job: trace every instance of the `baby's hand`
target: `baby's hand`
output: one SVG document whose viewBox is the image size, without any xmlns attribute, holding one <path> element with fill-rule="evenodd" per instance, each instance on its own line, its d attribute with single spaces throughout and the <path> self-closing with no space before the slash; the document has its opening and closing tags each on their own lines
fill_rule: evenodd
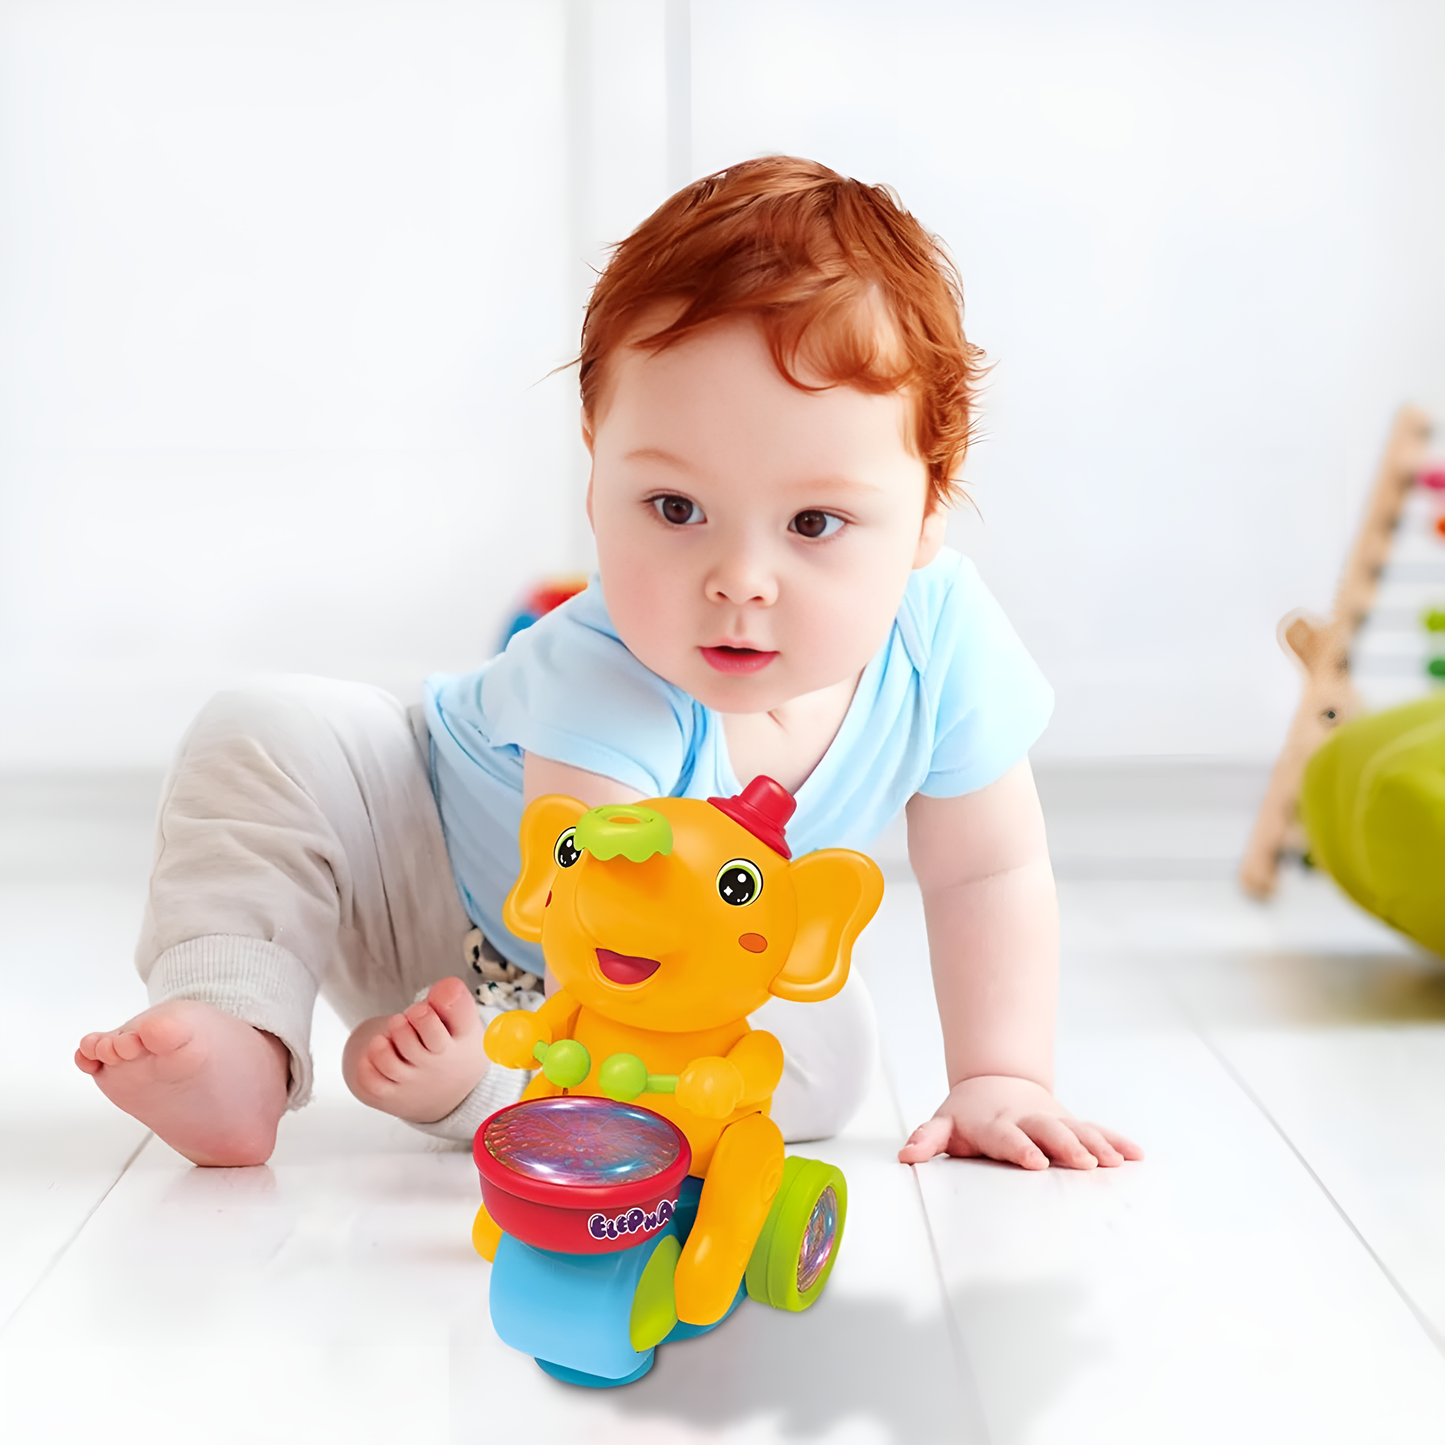
<svg viewBox="0 0 1445 1445">
<path fill-rule="evenodd" d="M 533 1052 L 537 1043 L 551 1044 L 552 1040 L 550 1029 L 540 1022 L 535 1013 L 519 1009 L 506 1012 L 494 1018 L 487 1028 L 483 1037 L 483 1048 L 488 1058 L 504 1067 L 516 1069 L 532 1069 L 538 1066 Z"/>
<path fill-rule="evenodd" d="M 709 1056 L 694 1060 L 679 1074 L 675 1097 L 682 1107 L 703 1118 L 722 1119 L 733 1113 L 742 1098 L 745 1082 L 741 1071 L 728 1059 L 718 1056 Z"/>
<path fill-rule="evenodd" d="M 1026 1079 L 1004 1076 L 985 1076 L 968 1079 L 955 1086 L 933 1118 L 915 1130 L 898 1156 L 902 1163 L 917 1164 L 943 1152 L 960 1157 L 986 1157 L 1037 1170 L 1054 1164 L 1074 1168 L 1114 1167 L 1125 1161 L 1143 1159 L 1143 1149 L 1119 1134 L 1075 1119 L 1044 1087 Z"/>
</svg>

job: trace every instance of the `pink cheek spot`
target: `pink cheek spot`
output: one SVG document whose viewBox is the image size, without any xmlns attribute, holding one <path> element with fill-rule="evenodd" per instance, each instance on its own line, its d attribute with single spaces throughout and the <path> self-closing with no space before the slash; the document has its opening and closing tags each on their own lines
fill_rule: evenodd
<svg viewBox="0 0 1445 1445">
<path fill-rule="evenodd" d="M 544 904 L 544 908 L 550 906 L 552 899 L 552 891 L 549 890 Z"/>
<path fill-rule="evenodd" d="M 768 946 L 768 941 L 764 936 L 754 933 L 745 933 L 739 937 L 738 942 L 743 949 L 755 954 L 764 952 Z"/>
</svg>

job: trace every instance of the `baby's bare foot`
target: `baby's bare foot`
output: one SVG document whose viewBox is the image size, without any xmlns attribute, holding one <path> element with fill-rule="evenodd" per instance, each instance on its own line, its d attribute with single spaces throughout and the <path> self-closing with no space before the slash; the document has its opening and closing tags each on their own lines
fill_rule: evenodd
<svg viewBox="0 0 1445 1445">
<path fill-rule="evenodd" d="M 343 1057 L 343 1072 L 350 1089 L 363 1103 L 416 1124 L 433 1122 L 444 1117 L 462 1102 L 487 1070 L 487 1060 L 482 1046 L 483 1030 L 472 994 L 460 979 L 448 976 L 430 988 L 426 998 L 400 1014 L 366 1020 L 350 1036 Z"/>
<path fill-rule="evenodd" d="M 287 1103 L 290 1055 L 280 1040 L 207 1003 L 173 1000 L 147 1010 L 117 1030 L 85 1035 L 74 1058 L 114 1103 L 152 1129 L 164 1141 L 197 1165 L 242 1166 L 265 1163 L 274 1149 L 277 1125 Z"/>
</svg>

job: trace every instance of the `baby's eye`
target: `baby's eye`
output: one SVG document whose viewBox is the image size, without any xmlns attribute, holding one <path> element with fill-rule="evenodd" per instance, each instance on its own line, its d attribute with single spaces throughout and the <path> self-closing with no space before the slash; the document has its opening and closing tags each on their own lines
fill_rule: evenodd
<svg viewBox="0 0 1445 1445">
<path fill-rule="evenodd" d="M 790 524 L 790 530 L 808 539 L 824 538 L 835 534 L 843 526 L 843 520 L 835 515 L 819 510 L 809 509 L 796 514 Z"/>
<path fill-rule="evenodd" d="M 670 524 L 681 526 L 696 524 L 706 520 L 705 515 L 697 504 L 689 499 L 678 495 L 666 495 L 652 499 L 652 504 L 661 518 Z"/>
</svg>

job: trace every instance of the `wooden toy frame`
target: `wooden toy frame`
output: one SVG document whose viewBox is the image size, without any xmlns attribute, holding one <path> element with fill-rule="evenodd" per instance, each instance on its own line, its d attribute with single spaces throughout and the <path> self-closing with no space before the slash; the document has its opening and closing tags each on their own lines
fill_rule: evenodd
<svg viewBox="0 0 1445 1445">
<path fill-rule="evenodd" d="M 1295 810 L 1305 767 L 1311 755 L 1335 727 L 1361 711 L 1363 703 L 1350 677 L 1350 644 L 1373 607 L 1381 575 L 1389 558 L 1404 502 L 1421 469 L 1432 424 L 1422 411 L 1407 404 L 1396 414 L 1359 530 L 1347 555 L 1328 620 L 1297 610 L 1286 615 L 1277 627 L 1281 646 L 1301 664 L 1305 673 L 1301 699 L 1274 767 L 1242 859 L 1238 880 L 1246 893 L 1263 900 L 1275 890 L 1281 856 L 1305 847 Z"/>
</svg>

